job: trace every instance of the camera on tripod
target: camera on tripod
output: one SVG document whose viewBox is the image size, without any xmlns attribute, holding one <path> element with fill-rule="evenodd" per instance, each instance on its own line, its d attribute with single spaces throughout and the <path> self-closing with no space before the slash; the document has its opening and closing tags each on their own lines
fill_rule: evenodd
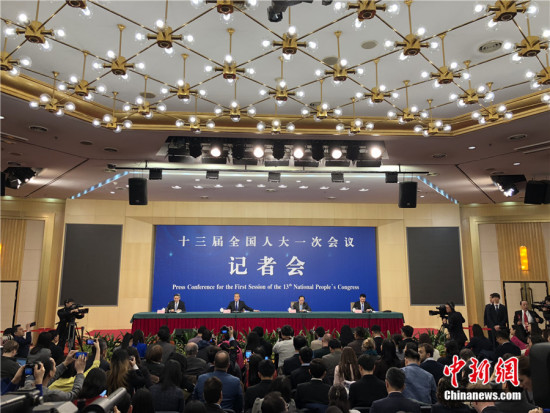
<svg viewBox="0 0 550 413">
<path fill-rule="evenodd" d="M 75 303 L 68 308 L 68 310 L 72 311 L 73 310 L 78 310 L 76 314 L 86 314 L 89 312 L 89 308 L 82 308 L 85 307 L 81 304 L 77 304 Z"/>
<path fill-rule="evenodd" d="M 446 319 L 448 317 L 446 307 L 443 303 L 442 305 L 436 307 L 435 306 L 436 310 L 429 310 L 429 315 L 432 316 L 438 316 L 442 318 L 442 319 Z"/>
</svg>

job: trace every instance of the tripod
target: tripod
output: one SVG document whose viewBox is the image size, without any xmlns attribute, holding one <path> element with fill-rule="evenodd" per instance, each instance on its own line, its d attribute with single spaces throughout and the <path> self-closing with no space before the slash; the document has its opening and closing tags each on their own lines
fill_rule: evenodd
<svg viewBox="0 0 550 413">
<path fill-rule="evenodd" d="M 78 327 L 76 322 L 74 318 L 69 322 L 68 329 L 68 350 L 70 351 L 74 349 L 75 345 L 75 339 L 77 340 L 81 350 L 83 350 L 83 339 L 82 339 L 84 327 Z"/>
</svg>

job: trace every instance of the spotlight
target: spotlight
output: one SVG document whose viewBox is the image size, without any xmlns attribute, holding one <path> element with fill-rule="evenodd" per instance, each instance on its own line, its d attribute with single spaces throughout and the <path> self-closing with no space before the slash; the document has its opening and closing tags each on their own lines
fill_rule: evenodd
<svg viewBox="0 0 550 413">
<path fill-rule="evenodd" d="M 219 171 L 206 171 L 206 179 L 218 180 L 219 178 Z"/>
<path fill-rule="evenodd" d="M 264 148 L 262 145 L 258 145 L 254 147 L 253 152 L 253 153 L 256 158 L 260 158 L 264 156 Z"/>
<path fill-rule="evenodd" d="M 398 172 L 386 172 L 385 175 L 385 183 L 397 183 L 398 181 Z"/>
<path fill-rule="evenodd" d="M 197 140 L 192 140 L 194 141 L 189 142 L 189 153 L 193 158 L 197 158 L 201 156 L 202 156 L 202 147 L 201 143 Z"/>
<path fill-rule="evenodd" d="M 341 158 L 342 154 L 342 151 L 340 147 L 339 146 L 335 146 L 331 148 L 331 157 L 336 160 Z"/>
<path fill-rule="evenodd" d="M 274 158 L 279 160 L 283 158 L 284 158 L 285 152 L 285 146 L 283 142 L 279 141 L 278 141 L 273 144 L 272 154 Z"/>
<path fill-rule="evenodd" d="M 312 154 L 312 158 L 317 161 L 319 161 L 324 158 L 325 154 L 324 151 L 324 147 L 322 143 L 320 142 L 313 142 L 311 150 Z"/>
<path fill-rule="evenodd" d="M 162 176 L 163 170 L 159 168 L 151 168 L 153 169 L 149 169 L 149 180 L 162 180 Z"/>
<path fill-rule="evenodd" d="M 293 155 L 295 159 L 299 159 L 303 158 L 304 154 L 305 154 L 304 150 L 302 146 L 295 146 L 293 149 Z"/>
<path fill-rule="evenodd" d="M 358 158 L 360 149 L 358 144 L 354 142 L 353 142 L 349 144 L 348 143 L 346 158 L 351 161 L 356 161 Z"/>
<path fill-rule="evenodd" d="M 331 179 L 333 183 L 343 183 L 344 181 L 344 174 L 339 172 L 335 172 L 331 173 Z"/>
<path fill-rule="evenodd" d="M 19 189 L 23 185 L 31 180 L 31 179 L 38 174 L 31 168 L 27 167 L 7 167 L 4 171 L 6 178 L 5 182 L 5 186 L 12 189 Z"/>
<path fill-rule="evenodd" d="M 239 160 L 243 158 L 244 158 L 245 152 L 245 147 L 244 143 L 238 142 L 240 143 L 234 143 L 232 146 L 232 155 L 233 159 Z"/>
<path fill-rule="evenodd" d="M 519 191 L 516 184 L 521 183 L 526 181 L 525 175 L 492 175 L 491 178 L 493 182 L 498 188 L 506 197 L 510 197 L 516 195 Z"/>
<path fill-rule="evenodd" d="M 221 149 L 219 145 L 212 145 L 210 149 L 210 155 L 214 157 L 218 157 L 221 156 Z"/>
<path fill-rule="evenodd" d="M 268 182 L 280 183 L 280 173 L 278 172 L 268 172 Z"/>
<path fill-rule="evenodd" d="M 381 157 L 382 155 L 382 151 L 378 146 L 374 146 L 370 148 L 370 154 L 372 158 L 377 159 Z"/>
</svg>

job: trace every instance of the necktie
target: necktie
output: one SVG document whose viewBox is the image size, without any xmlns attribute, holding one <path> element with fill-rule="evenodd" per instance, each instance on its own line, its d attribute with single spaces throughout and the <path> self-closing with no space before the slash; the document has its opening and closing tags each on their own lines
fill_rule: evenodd
<svg viewBox="0 0 550 413">
<path fill-rule="evenodd" d="M 301 304 L 300 304 L 299 309 L 301 312 L 303 308 Z"/>
<path fill-rule="evenodd" d="M 495 305 L 495 309 L 498 313 L 498 305 Z"/>
<path fill-rule="evenodd" d="M 364 305 L 365 304 L 361 303 L 361 311 L 364 311 Z"/>
<path fill-rule="evenodd" d="M 174 308 L 176 311 L 178 307 L 178 302 L 176 302 Z"/>
<path fill-rule="evenodd" d="M 238 310 L 238 301 L 236 301 L 235 304 L 235 309 Z"/>
<path fill-rule="evenodd" d="M 526 311 L 524 311 L 524 325 L 527 327 L 529 323 L 528 320 L 528 316 Z"/>
</svg>

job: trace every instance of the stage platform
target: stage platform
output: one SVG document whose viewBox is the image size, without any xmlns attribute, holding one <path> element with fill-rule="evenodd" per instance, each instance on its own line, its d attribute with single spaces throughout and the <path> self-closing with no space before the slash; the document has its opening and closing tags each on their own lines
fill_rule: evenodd
<svg viewBox="0 0 550 413">
<path fill-rule="evenodd" d="M 353 328 L 360 326 L 368 328 L 375 324 L 379 325 L 384 336 L 388 330 L 392 334 L 399 332 L 404 323 L 403 313 L 393 312 L 380 312 L 357 314 L 349 312 L 322 312 L 300 313 L 276 312 L 252 312 L 240 313 L 200 312 L 162 314 L 150 312 L 143 312 L 132 315 L 132 332 L 140 328 L 147 335 L 157 333 L 160 326 L 167 325 L 171 331 L 177 328 L 190 329 L 199 327 L 203 325 L 217 332 L 223 326 L 233 326 L 236 330 L 248 333 L 249 329 L 259 326 L 270 332 L 275 329 L 287 324 L 292 326 L 296 333 L 302 330 L 308 330 L 321 326 L 328 330 L 340 330 L 343 325 L 348 325 Z"/>
</svg>

